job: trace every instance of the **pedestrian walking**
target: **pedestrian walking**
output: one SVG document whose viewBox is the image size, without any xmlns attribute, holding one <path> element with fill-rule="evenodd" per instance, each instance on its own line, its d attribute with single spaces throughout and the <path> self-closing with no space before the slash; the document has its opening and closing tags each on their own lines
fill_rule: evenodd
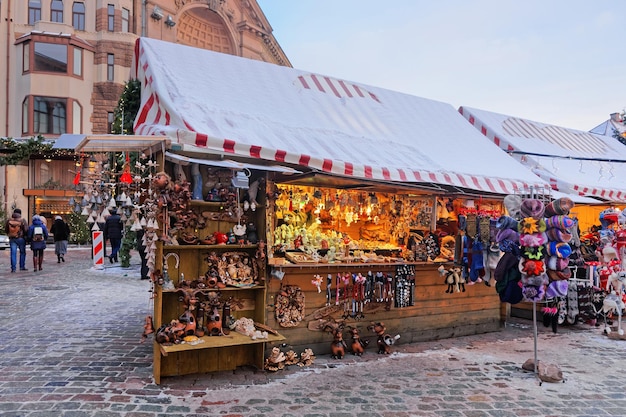
<svg viewBox="0 0 626 417">
<path fill-rule="evenodd" d="M 137 249 L 141 260 L 141 271 L 140 269 L 141 278 L 139 279 L 145 280 L 149 279 L 149 268 L 147 264 L 147 249 L 145 245 L 143 240 L 145 232 L 145 229 L 141 229 L 136 232 L 137 245 Z"/>
<path fill-rule="evenodd" d="M 110 210 L 110 214 L 107 218 L 104 225 L 104 239 L 110 241 L 111 248 L 111 252 L 109 256 L 110 263 L 118 262 L 118 252 L 121 246 L 121 242 L 123 233 L 123 226 L 120 215 L 117 214 L 117 210 L 115 207 Z"/>
<path fill-rule="evenodd" d="M 44 251 L 46 248 L 46 240 L 48 239 L 49 233 L 46 225 L 44 222 L 44 218 L 38 215 L 34 215 L 32 218 L 31 224 L 28 230 L 27 240 L 30 242 L 31 249 L 33 252 L 33 263 L 35 271 L 40 270 L 41 272 L 44 255 Z"/>
<path fill-rule="evenodd" d="M 61 216 L 57 215 L 53 224 L 50 230 L 53 235 L 54 242 L 55 246 L 55 253 L 57 256 L 57 263 L 65 262 L 64 256 L 67 252 L 68 242 L 71 231 L 69 225 L 65 222 Z"/>
<path fill-rule="evenodd" d="M 15 208 L 10 218 L 5 223 L 5 229 L 10 241 L 10 252 L 11 272 L 15 274 L 18 262 L 17 255 L 19 250 L 19 269 L 22 271 L 28 271 L 25 266 L 26 254 L 26 238 L 28 230 L 28 223 L 21 215 L 21 209 Z"/>
</svg>

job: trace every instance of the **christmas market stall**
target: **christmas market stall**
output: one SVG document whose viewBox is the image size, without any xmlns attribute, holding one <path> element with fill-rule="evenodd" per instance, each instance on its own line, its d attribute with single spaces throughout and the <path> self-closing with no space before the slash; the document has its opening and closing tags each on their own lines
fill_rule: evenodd
<svg viewBox="0 0 626 417">
<path fill-rule="evenodd" d="M 568 215 L 575 222 L 580 241 L 569 262 L 573 272 L 570 288 L 575 289 L 582 283 L 585 292 L 594 291 L 592 287 L 605 290 L 609 272 L 616 269 L 607 264 L 615 258 L 622 260 L 622 256 L 604 256 L 599 252 L 608 243 L 614 241 L 612 230 L 621 228 L 621 209 L 626 203 L 626 146 L 615 137 L 604 135 L 609 131 L 596 128 L 591 133 L 463 106 L 458 110 L 484 137 L 498 146 L 513 159 L 525 165 L 540 177 L 549 182 L 555 195 L 562 193 L 576 203 Z M 559 303 L 558 324 L 573 324 L 580 320 L 595 319 L 594 313 L 577 314 L 576 302 L 578 297 L 570 292 L 569 297 L 562 297 Z M 521 303 L 512 310 L 512 315 L 529 318 L 533 309 L 528 303 Z M 605 273 L 604 284 L 596 286 L 598 270 Z M 592 306 L 587 301 L 583 301 L 588 306 Z M 616 246 L 609 243 L 609 248 Z"/>
<path fill-rule="evenodd" d="M 500 330 L 504 317 L 500 297 L 494 288 L 493 271 L 501 253 L 497 243 L 496 221 L 505 213 L 504 196 L 549 191 L 549 184 L 490 144 L 449 104 L 299 70 L 165 42 L 141 38 L 136 47 L 133 77 L 141 81 L 141 106 L 133 127 L 138 135 L 161 137 L 168 141 L 159 171 L 152 180 L 154 206 L 150 245 L 154 251 L 151 268 L 154 285 L 154 313 L 147 328 L 154 328 L 154 372 L 157 383 L 161 377 L 226 369 L 248 364 L 275 370 L 289 363 L 309 364 L 313 353 L 329 353 L 338 358 L 350 352 L 390 353 L 394 344 Z"/>
</svg>

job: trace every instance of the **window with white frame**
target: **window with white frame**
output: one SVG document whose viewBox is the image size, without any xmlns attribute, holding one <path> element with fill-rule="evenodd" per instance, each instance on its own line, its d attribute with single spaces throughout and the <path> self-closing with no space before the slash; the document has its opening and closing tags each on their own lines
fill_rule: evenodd
<svg viewBox="0 0 626 417">
<path fill-rule="evenodd" d="M 114 71 L 115 63 L 114 54 L 107 54 L 107 81 L 114 81 Z"/>
<path fill-rule="evenodd" d="M 123 8 L 122 9 L 122 24 L 121 31 L 124 32 L 129 32 L 129 28 L 130 13 L 129 9 Z"/>
</svg>

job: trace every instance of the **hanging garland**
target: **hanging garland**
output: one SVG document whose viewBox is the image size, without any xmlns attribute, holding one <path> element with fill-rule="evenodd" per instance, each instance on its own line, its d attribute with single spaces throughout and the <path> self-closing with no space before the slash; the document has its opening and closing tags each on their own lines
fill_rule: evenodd
<svg viewBox="0 0 626 417">
<path fill-rule="evenodd" d="M 40 136 L 31 138 L 26 141 L 20 140 L 16 140 L 12 138 L 0 138 L 0 149 L 3 156 L 0 156 L 0 166 L 11 165 L 16 165 L 34 155 L 40 156 L 42 158 L 52 158 L 74 156 L 75 154 L 74 150 L 58 149 L 52 149 L 52 143 L 45 141 L 45 137 Z"/>
</svg>

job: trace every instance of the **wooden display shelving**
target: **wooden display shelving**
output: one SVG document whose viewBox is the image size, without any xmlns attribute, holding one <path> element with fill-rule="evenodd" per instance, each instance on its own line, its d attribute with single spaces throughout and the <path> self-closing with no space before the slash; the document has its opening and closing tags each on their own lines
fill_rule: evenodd
<svg viewBox="0 0 626 417">
<path fill-rule="evenodd" d="M 231 370 L 240 366 L 249 365 L 262 369 L 264 365 L 265 344 L 279 342 L 285 339 L 281 334 L 269 334 L 267 338 L 254 339 L 231 330 L 229 334 L 218 336 L 202 336 L 195 343 L 161 344 L 155 341 L 153 348 L 153 373 L 155 381 L 158 385 L 163 377 Z M 183 278 L 190 281 L 205 275 L 208 268 L 206 258 L 210 253 L 242 252 L 248 254 L 253 258 L 258 245 L 221 244 L 213 245 L 163 245 L 160 241 L 157 246 L 156 266 L 158 270 L 163 266 L 167 268 L 169 277 L 175 285 Z M 254 285 L 237 287 L 209 288 L 202 291 L 218 291 L 237 300 L 236 307 L 233 303 L 231 314 L 236 320 L 243 317 L 252 319 L 255 323 L 266 324 L 266 295 L 265 276 L 260 276 Z M 186 308 L 179 300 L 178 290 L 164 290 L 158 285 L 155 290 L 153 320 L 155 328 L 178 318 Z M 207 222 L 206 227 L 200 230 L 192 230 L 196 233 L 206 235 L 217 231 L 226 232 L 223 228 L 238 222 L 230 219 Z M 214 202 L 192 201 L 190 207 L 216 211 L 221 211 L 224 203 Z M 256 223 L 262 226 L 265 213 L 260 209 L 253 215 L 260 219 Z M 177 256 L 167 256 L 173 253 Z"/>
</svg>

